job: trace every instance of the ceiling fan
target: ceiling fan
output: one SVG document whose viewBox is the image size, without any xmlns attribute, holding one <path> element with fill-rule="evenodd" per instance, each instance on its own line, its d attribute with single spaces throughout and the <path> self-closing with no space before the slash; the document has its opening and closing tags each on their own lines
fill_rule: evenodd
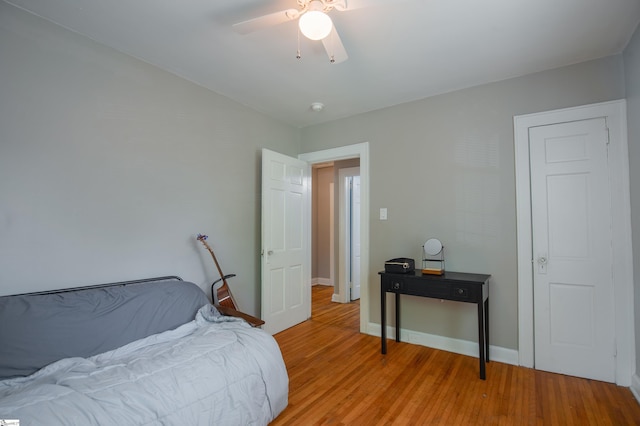
<svg viewBox="0 0 640 426">
<path fill-rule="evenodd" d="M 339 63 L 348 59 L 347 53 L 335 27 L 327 13 L 333 10 L 346 11 L 356 9 L 365 5 L 382 1 L 378 0 L 297 0 L 298 9 L 292 8 L 272 13 L 234 24 L 232 29 L 241 34 L 246 34 L 291 21 L 298 20 L 300 32 L 311 40 L 321 40 L 331 63 Z M 300 49 L 296 57 L 300 58 Z"/>
</svg>

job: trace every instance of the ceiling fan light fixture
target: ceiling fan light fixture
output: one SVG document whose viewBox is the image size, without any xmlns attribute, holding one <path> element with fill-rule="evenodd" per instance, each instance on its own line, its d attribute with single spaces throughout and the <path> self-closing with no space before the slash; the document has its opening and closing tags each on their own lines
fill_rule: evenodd
<svg viewBox="0 0 640 426">
<path fill-rule="evenodd" d="M 321 40 L 328 36 L 332 29 L 333 25 L 330 17 L 324 12 L 316 10 L 312 10 L 303 14 L 299 19 L 299 28 L 304 36 L 312 40 Z"/>
</svg>

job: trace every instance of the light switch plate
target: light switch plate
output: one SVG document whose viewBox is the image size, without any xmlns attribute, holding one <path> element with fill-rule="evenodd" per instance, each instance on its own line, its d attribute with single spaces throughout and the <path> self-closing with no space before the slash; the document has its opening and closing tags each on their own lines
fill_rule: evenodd
<svg viewBox="0 0 640 426">
<path fill-rule="evenodd" d="M 387 208 L 380 208 L 380 220 L 387 220 Z"/>
</svg>

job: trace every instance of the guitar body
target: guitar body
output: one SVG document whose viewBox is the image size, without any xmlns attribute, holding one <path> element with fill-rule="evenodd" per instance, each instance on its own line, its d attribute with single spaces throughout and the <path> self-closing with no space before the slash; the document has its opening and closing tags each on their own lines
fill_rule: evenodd
<svg viewBox="0 0 640 426">
<path fill-rule="evenodd" d="M 224 285 L 219 289 L 217 291 L 218 305 L 229 307 L 237 310 L 238 309 L 231 294 L 229 288 L 228 290 L 228 285 Z"/>
<path fill-rule="evenodd" d="M 231 274 L 229 275 L 223 276 L 223 278 L 216 280 L 212 285 L 212 297 L 215 305 L 219 305 L 229 307 L 237 310 L 238 308 L 229 286 L 226 280 L 230 278 L 235 276 L 235 274 Z M 222 280 L 223 285 L 214 292 L 215 285 Z"/>
</svg>

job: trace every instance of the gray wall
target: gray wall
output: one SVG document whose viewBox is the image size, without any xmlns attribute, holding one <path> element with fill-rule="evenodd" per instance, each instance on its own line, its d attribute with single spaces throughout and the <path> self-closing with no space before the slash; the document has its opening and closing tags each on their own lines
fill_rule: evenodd
<svg viewBox="0 0 640 426">
<path fill-rule="evenodd" d="M 624 57 L 627 105 L 629 153 L 630 157 L 631 204 L 632 216 L 631 220 L 634 256 L 635 306 L 636 358 L 637 362 L 636 371 L 640 371 L 640 240 L 640 28 L 639 26 L 624 52 Z"/>
<path fill-rule="evenodd" d="M 224 272 L 239 275 L 230 282 L 241 308 L 252 313 L 259 313 L 260 149 L 264 147 L 295 156 L 299 152 L 300 132 L 196 85 L 0 2 L 0 295 L 176 273 L 203 286 L 219 276 L 209 255 L 194 238 L 198 231 L 209 235 Z"/>
<path fill-rule="evenodd" d="M 313 168 L 313 209 L 312 262 L 312 278 L 317 278 L 329 281 L 331 277 L 330 264 L 330 216 L 332 213 L 330 209 L 330 186 L 333 182 L 333 166 L 325 167 Z"/>
<path fill-rule="evenodd" d="M 370 145 L 370 252 L 371 258 L 369 290 L 370 320 L 379 323 L 378 272 L 388 258 L 404 256 L 420 259 L 420 245 L 430 237 L 440 238 L 445 246 L 447 270 L 491 273 L 491 328 L 492 344 L 506 348 L 517 349 L 516 213 L 514 161 L 513 116 L 536 112 L 624 98 L 625 94 L 622 55 L 611 57 L 450 93 L 304 129 L 302 133 L 303 151 L 307 152 L 367 141 Z M 473 341 L 477 338 L 474 326 L 476 310 L 470 305 L 408 297 L 403 304 L 403 328 Z M 377 213 L 382 206 L 388 208 L 388 221 L 379 221 Z"/>
</svg>

